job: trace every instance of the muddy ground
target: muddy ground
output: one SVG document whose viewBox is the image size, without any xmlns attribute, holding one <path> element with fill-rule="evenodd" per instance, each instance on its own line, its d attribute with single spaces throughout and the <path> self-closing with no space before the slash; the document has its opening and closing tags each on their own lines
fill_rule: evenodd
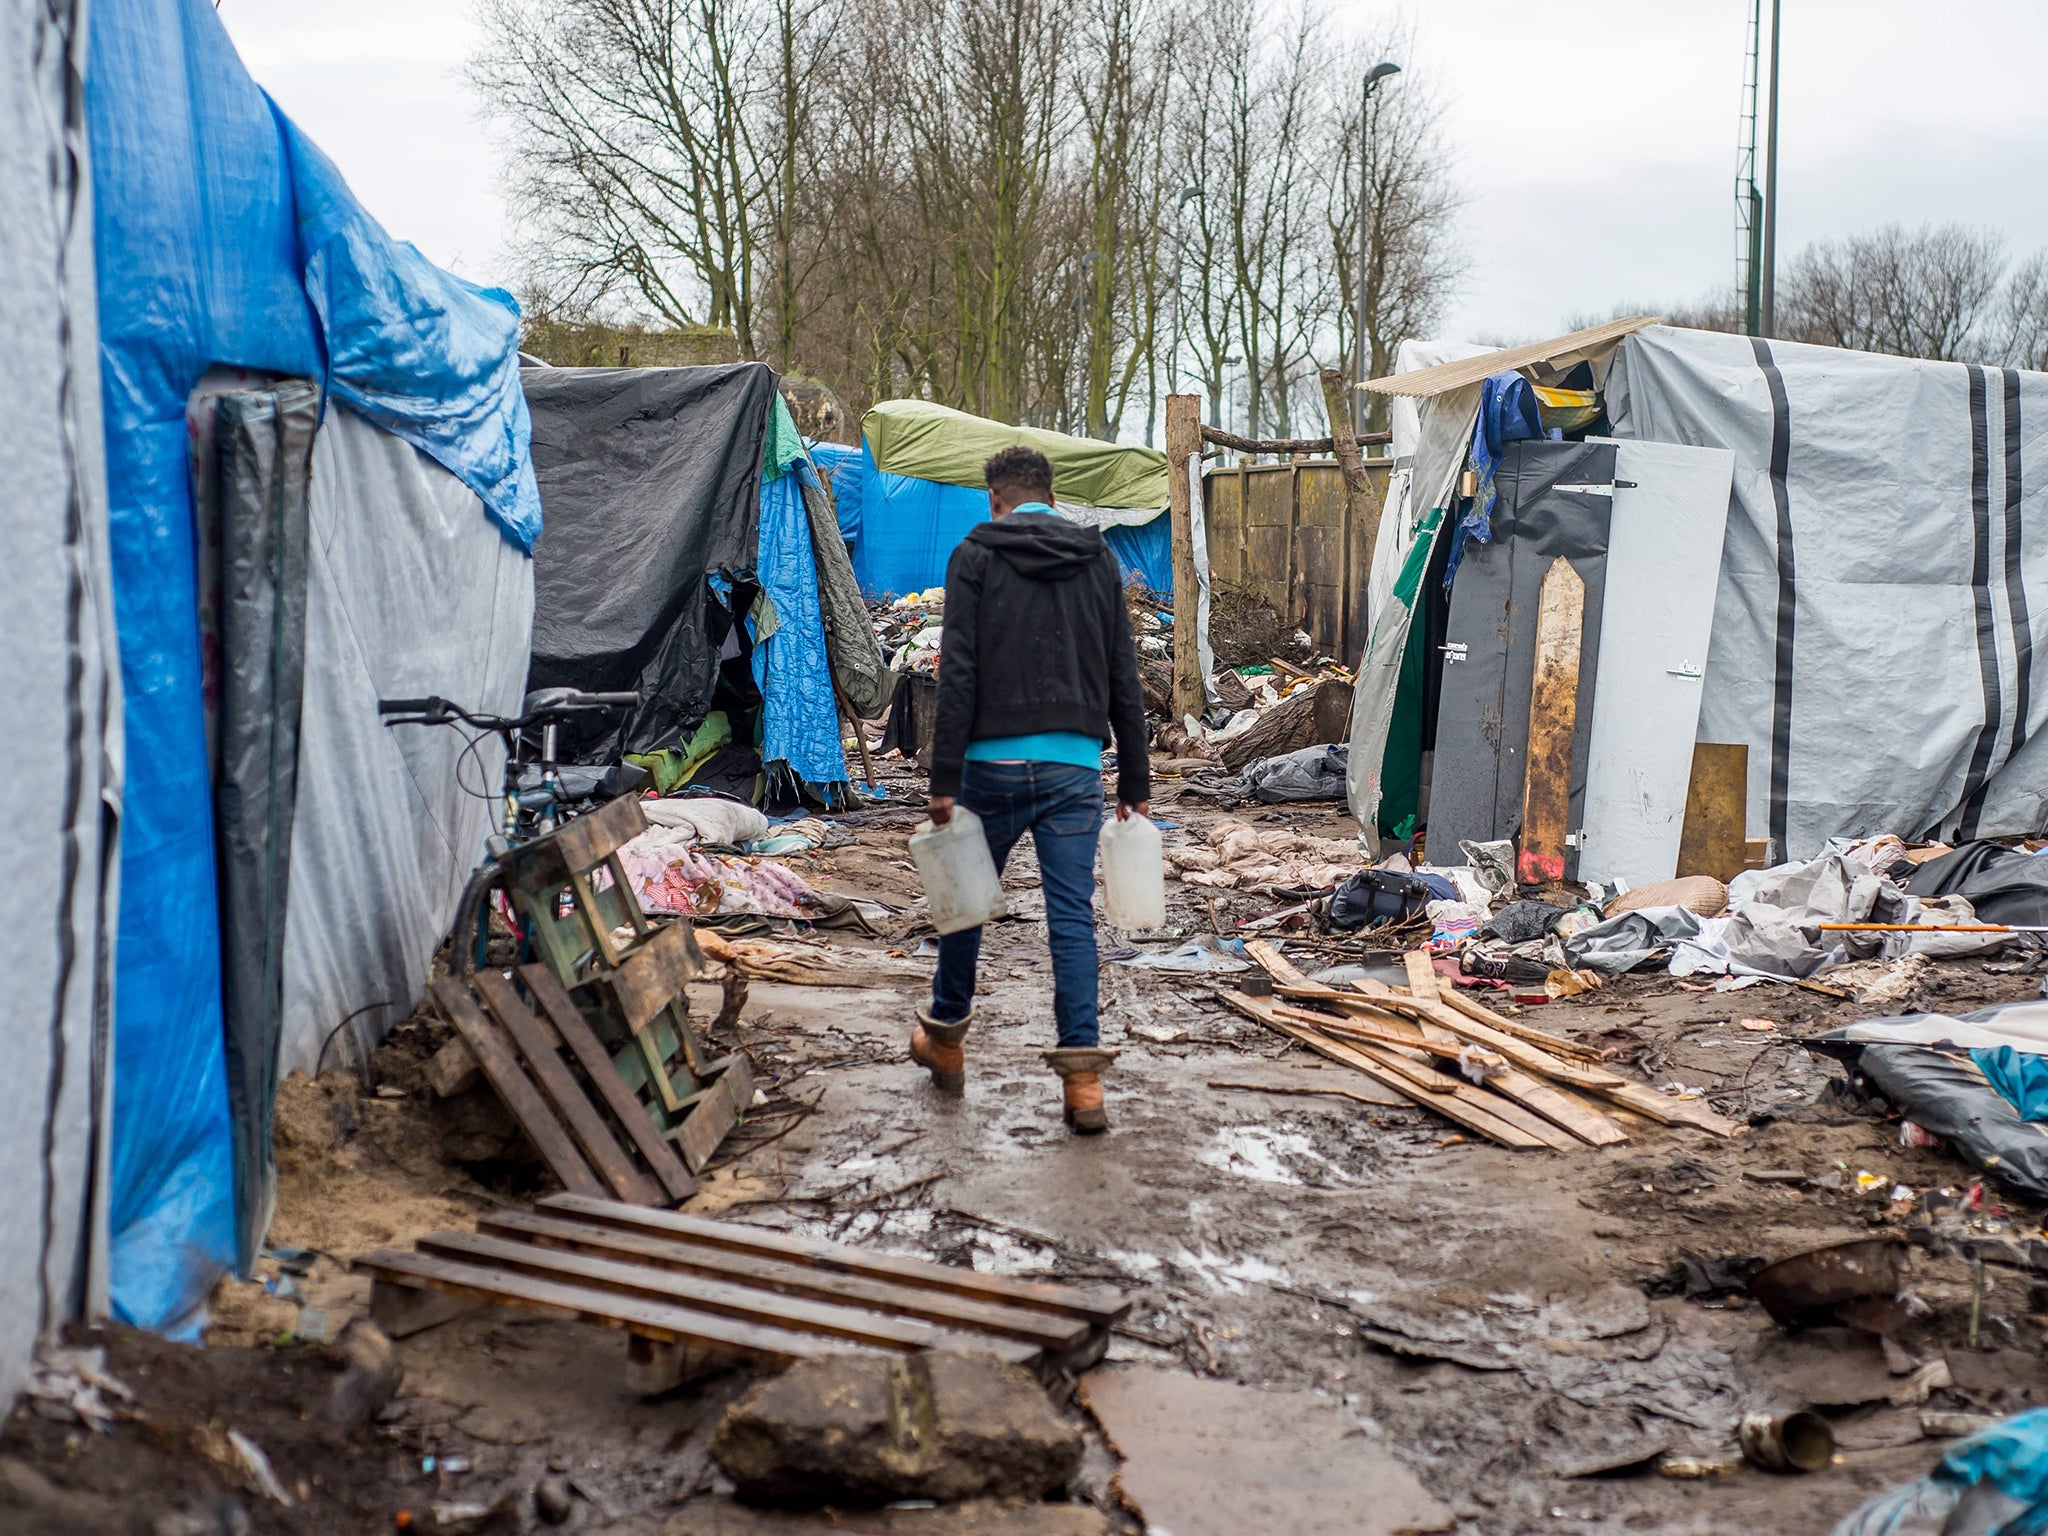
<svg viewBox="0 0 2048 1536">
<path fill-rule="evenodd" d="M 1056 1081 L 1038 1059 L 1053 1037 L 1041 905 L 1027 844 L 1008 871 L 1014 918 L 990 928 L 965 1098 L 938 1097 L 902 1059 L 917 983 L 834 989 L 756 983 L 735 1042 L 752 1051 L 769 1100 L 735 1136 L 689 1208 L 1001 1271 L 1119 1281 L 1137 1300 L 1110 1356 L 1260 1387 L 1310 1389 L 1341 1403 L 1474 1533 L 1822 1531 L 1873 1492 L 1925 1472 L 1941 1448 L 1919 1428 L 1923 1408 L 2001 1412 L 2048 1399 L 2039 1307 L 2024 1273 L 1989 1266 L 1976 1351 L 1969 1350 L 1970 1272 L 1960 1259 L 1913 1253 L 1903 1361 L 1834 1330 L 1788 1338 L 1755 1307 L 1644 1294 L 1680 1255 L 1772 1257 L 1911 1224 L 1894 1190 L 1966 1189 L 1973 1175 L 1949 1153 L 1900 1146 L 1897 1127 L 1845 1092 L 1840 1069 L 1787 1042 L 1873 1011 L 1774 983 L 1718 995 L 1643 976 L 1535 1010 L 1543 1027 L 1611 1046 L 1652 1084 L 1678 1083 L 1755 1125 L 1736 1141 L 1631 1120 L 1625 1147 L 1516 1154 L 1482 1143 L 1216 1003 L 1213 978 L 1105 965 L 1104 1039 L 1124 1052 L 1109 1085 L 1112 1133 L 1075 1140 L 1060 1125 Z M 279 1108 L 281 1194 L 272 1248 L 312 1250 L 288 1285 L 224 1283 L 205 1351 L 113 1331 L 95 1335 L 139 1401 L 106 1435 L 18 1410 L 0 1445 L 0 1530 L 354 1532 L 431 1528 L 434 1504 L 516 1502 L 548 1474 L 574 1481 L 573 1529 L 658 1533 L 825 1528 L 823 1519 L 755 1518 L 733 1508 L 703 1448 L 738 1376 L 647 1402 L 624 1391 L 622 1339 L 573 1324 L 483 1311 L 401 1342 L 401 1395 L 368 1430 L 333 1431 L 309 1409 L 334 1374 L 329 1339 L 367 1300 L 345 1259 L 532 1198 L 547 1187 L 486 1091 L 437 1100 L 420 1073 L 445 1028 L 422 1016 L 394 1031 L 362 1084 L 343 1072 L 287 1084 Z M 1682 1481 L 1655 1472 L 1658 1451 L 1722 1457 L 1743 1407 L 1823 1405 L 1843 1447 L 1834 1467 L 1806 1478 L 1742 1470 Z M 1114 1462 L 1098 1443 L 1075 1507 L 845 1516 L 837 1529 L 1028 1532 L 1139 1529 L 1110 1486 Z M 817 884 L 909 906 L 908 813 L 865 813 L 845 821 L 856 838 L 810 866 Z M 1965 959 L 1936 966 L 1916 1003 L 1952 1011 L 2038 991 L 2041 978 Z M 1273 900 L 1173 887 L 1173 922 L 1192 932 L 1255 916 Z M 233 1428 L 265 1448 L 293 1506 L 254 1496 L 225 1436 Z M 1188 836 L 1219 812 L 1166 784 L 1154 809 Z M 831 934 L 825 944 L 930 964 L 928 942 Z M 1272 820 L 1335 838 L 1353 830 L 1337 810 L 1288 808 Z M 1335 1085 L 1386 1103 L 1279 1092 Z"/>
</svg>

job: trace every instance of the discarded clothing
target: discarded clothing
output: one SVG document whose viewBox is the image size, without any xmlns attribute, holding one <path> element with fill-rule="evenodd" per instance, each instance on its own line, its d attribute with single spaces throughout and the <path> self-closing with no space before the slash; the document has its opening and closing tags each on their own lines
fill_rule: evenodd
<svg viewBox="0 0 2048 1536">
<path fill-rule="evenodd" d="M 1443 590 L 1449 594 L 1467 541 L 1486 543 L 1491 541 L 1491 515 L 1496 498 L 1495 477 L 1507 443 L 1546 437 L 1538 402 L 1527 381 L 1511 371 L 1484 380 L 1479 411 L 1474 425 L 1470 454 L 1477 487 L 1455 531 L 1443 581 Z"/>
<path fill-rule="evenodd" d="M 1644 1294 L 1653 1297 L 1681 1295 L 1690 1300 L 1718 1301 L 1747 1293 L 1749 1278 L 1763 1268 L 1766 1262 L 1762 1257 L 1733 1255 L 1716 1258 L 1704 1258 L 1689 1252 L 1680 1252 L 1663 1273 L 1644 1283 Z"/>
<path fill-rule="evenodd" d="M 1979 922 L 2022 925 L 2048 924 L 2048 861 L 1992 842 L 1972 842 L 1920 865 L 1904 885 L 1909 894 L 1922 897 L 1959 895 L 1969 900 Z"/>
<path fill-rule="evenodd" d="M 766 836 L 770 827 L 767 816 L 753 806 L 722 798 L 694 797 L 649 800 L 642 803 L 643 814 L 652 827 L 687 830 L 691 841 L 737 846 Z"/>
<path fill-rule="evenodd" d="M 1226 941 L 1206 936 L 1167 952 L 1142 953 L 1120 958 L 1113 962 L 1134 967 L 1184 973 L 1235 973 L 1251 970 L 1251 963 L 1243 957 L 1242 941 Z"/>
<path fill-rule="evenodd" d="M 1333 888 L 1357 869 L 1357 845 L 1347 841 L 1309 837 L 1281 829 L 1258 829 L 1236 819 L 1217 821 L 1208 831 L 1209 847 L 1169 844 L 1163 852 L 1167 867 L 1187 884 L 1226 889 L 1277 891 Z"/>
<path fill-rule="evenodd" d="M 659 828 L 626 844 L 620 851 L 621 864 L 645 911 L 695 916 L 737 913 L 810 920 L 823 915 L 832 904 L 790 871 L 775 862 L 702 852 L 680 842 L 662 842 Z"/>
<path fill-rule="evenodd" d="M 2048 1527 L 2048 1409 L 2034 1409 L 1975 1432 L 1948 1449 L 1928 1476 L 1873 1498 L 1835 1527 L 1833 1536 L 1917 1536 L 1920 1532 L 1966 1531 L 1991 1536 L 2036 1536 Z M 1953 1518 L 1967 1501 L 1969 1507 L 1961 1520 Z"/>
<path fill-rule="evenodd" d="M 1275 757 L 1257 759 L 1246 765 L 1239 775 L 1238 791 L 1263 803 L 1272 804 L 1344 799 L 1348 764 L 1348 746 L 1319 744 Z"/>
</svg>

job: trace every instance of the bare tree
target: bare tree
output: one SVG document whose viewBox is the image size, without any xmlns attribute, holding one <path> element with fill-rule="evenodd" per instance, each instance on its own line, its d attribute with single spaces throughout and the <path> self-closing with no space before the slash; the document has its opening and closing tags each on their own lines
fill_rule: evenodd
<svg viewBox="0 0 2048 1536">
<path fill-rule="evenodd" d="M 1395 29 L 1352 45 L 1334 76 L 1332 113 L 1338 154 L 1325 161 L 1322 180 L 1335 325 L 1333 362 L 1350 358 L 1358 283 L 1359 156 L 1366 156 L 1365 349 L 1368 378 L 1390 373 L 1401 340 L 1431 334 L 1470 267 L 1453 228 L 1463 200 L 1451 175 L 1451 156 L 1438 127 L 1443 109 L 1426 78 L 1411 70 L 1371 96 L 1369 119 L 1363 122 L 1358 83 L 1376 59 L 1414 55 L 1412 33 Z M 1370 430 L 1384 429 L 1385 398 L 1368 396 Z"/>
<path fill-rule="evenodd" d="M 2048 252 L 2039 252 L 2016 266 L 2006 279 L 1998 323 L 2000 341 L 1998 356 L 2008 366 L 2034 370 L 2048 370 Z"/>
<path fill-rule="evenodd" d="M 1974 357 L 1989 343 L 2004 262 L 2002 239 L 1990 233 L 1954 225 L 1924 227 L 1914 232 L 1894 223 L 1870 233 L 1808 245 L 1793 259 L 1778 290 L 1779 331 L 1786 338 L 1941 361 Z"/>
</svg>

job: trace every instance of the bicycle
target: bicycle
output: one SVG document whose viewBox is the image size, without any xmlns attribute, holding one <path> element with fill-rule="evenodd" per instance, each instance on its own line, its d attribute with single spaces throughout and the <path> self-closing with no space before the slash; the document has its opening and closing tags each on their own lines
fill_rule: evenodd
<svg viewBox="0 0 2048 1536">
<path fill-rule="evenodd" d="M 554 830 L 561 821 L 646 785 L 647 770 L 624 764 L 606 768 L 558 762 L 559 728 L 599 711 L 637 707 L 642 701 L 638 692 L 589 693 L 557 686 L 528 693 L 517 717 L 475 713 L 443 697 L 379 699 L 378 710 L 386 725 L 467 726 L 477 731 L 464 755 L 487 735 L 497 735 L 505 746 L 500 823 L 486 841 L 485 857 L 465 884 L 449 935 L 452 966 L 465 982 L 487 966 L 492 897 L 504 890 L 499 860 L 515 847 Z M 509 920 L 519 929 L 508 895 L 504 906 Z M 522 949 L 529 937 L 520 932 Z"/>
</svg>

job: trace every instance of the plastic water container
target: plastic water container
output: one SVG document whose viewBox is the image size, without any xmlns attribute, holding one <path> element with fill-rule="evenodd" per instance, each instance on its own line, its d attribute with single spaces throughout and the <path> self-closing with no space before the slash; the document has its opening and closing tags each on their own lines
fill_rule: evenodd
<svg viewBox="0 0 2048 1536">
<path fill-rule="evenodd" d="M 937 933 L 945 935 L 976 927 L 1006 915 L 1007 908 L 980 819 L 964 807 L 956 805 L 950 821 L 942 827 L 925 820 L 908 840 L 909 851 L 925 888 L 931 920 Z"/>
<path fill-rule="evenodd" d="M 1109 819 L 1099 836 L 1107 922 L 1114 928 L 1127 931 L 1157 929 L 1166 924 L 1166 905 L 1162 834 L 1149 819 L 1135 814 L 1126 820 Z"/>
</svg>

